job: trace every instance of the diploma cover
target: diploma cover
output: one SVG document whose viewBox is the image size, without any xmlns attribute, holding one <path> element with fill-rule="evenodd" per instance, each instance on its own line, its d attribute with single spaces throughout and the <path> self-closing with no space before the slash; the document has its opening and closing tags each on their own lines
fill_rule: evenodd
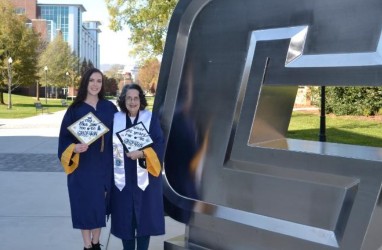
<svg viewBox="0 0 382 250">
<path fill-rule="evenodd" d="M 139 123 L 121 131 L 117 132 L 116 134 L 118 138 L 121 142 L 124 148 L 127 152 L 130 152 L 143 149 L 153 144 L 153 141 L 148 132 L 146 128 L 142 122 L 139 122 Z"/>
<path fill-rule="evenodd" d="M 96 140 L 109 131 L 109 129 L 91 112 L 90 112 L 78 120 L 68 127 L 68 130 L 82 143 L 88 144 L 89 145 Z"/>
</svg>

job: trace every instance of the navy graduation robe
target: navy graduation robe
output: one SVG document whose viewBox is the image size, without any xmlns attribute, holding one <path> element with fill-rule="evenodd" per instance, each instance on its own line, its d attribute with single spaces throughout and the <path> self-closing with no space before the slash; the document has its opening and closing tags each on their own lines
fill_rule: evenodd
<svg viewBox="0 0 382 250">
<path fill-rule="evenodd" d="M 104 136 L 104 143 L 103 150 L 101 153 L 102 143 L 102 137 L 91 144 L 86 152 L 80 154 L 79 166 L 75 171 L 67 176 L 67 180 L 72 218 L 73 228 L 80 229 L 94 229 L 106 226 L 106 203 L 105 192 L 110 193 L 113 170 L 112 145 L 112 126 L 114 113 L 118 111 L 115 105 L 111 102 L 107 100 L 99 100 L 95 109 L 91 106 L 84 102 L 79 104 L 74 107 L 69 107 L 64 116 L 61 126 L 59 138 L 58 154 L 59 160 L 64 151 L 70 144 L 79 142 L 69 131 L 67 127 L 91 111 L 109 130 Z"/>
<path fill-rule="evenodd" d="M 163 200 L 162 181 L 162 175 L 155 177 L 149 174 L 149 184 L 143 192 L 137 185 L 137 163 L 124 155 L 125 179 L 126 186 L 121 191 L 114 185 L 112 185 L 111 200 L 111 233 L 118 238 L 125 240 L 129 240 L 142 236 L 161 235 L 165 233 Z M 161 163 L 163 162 L 164 144 L 163 134 L 159 120 L 154 114 L 150 124 L 149 133 L 154 142 L 152 146 L 158 157 Z M 136 232 L 133 226 L 134 222 L 136 226 Z"/>
</svg>

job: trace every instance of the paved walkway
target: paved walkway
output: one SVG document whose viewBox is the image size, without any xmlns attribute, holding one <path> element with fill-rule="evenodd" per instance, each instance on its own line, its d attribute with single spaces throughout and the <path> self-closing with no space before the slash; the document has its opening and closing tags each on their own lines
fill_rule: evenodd
<svg viewBox="0 0 382 250">
<path fill-rule="evenodd" d="M 68 196 L 66 184 L 66 176 L 57 158 L 57 148 L 59 128 L 65 110 L 51 114 L 41 114 L 34 117 L 21 119 L 0 119 L 0 198 L 1 202 L 0 211 L 0 249 L 15 250 L 27 250 L 31 249 L 46 250 L 50 249 L 63 250 L 82 249 L 82 239 L 79 231 L 72 229 Z M 156 250 L 163 249 L 163 242 L 174 237 L 184 233 L 185 226 L 166 216 L 166 236 L 151 237 L 150 250 Z M 107 228 L 103 229 L 101 242 L 104 246 L 103 249 L 114 250 L 122 250 L 122 245 L 120 240 L 109 234 L 110 228 L 109 222 Z"/>
</svg>

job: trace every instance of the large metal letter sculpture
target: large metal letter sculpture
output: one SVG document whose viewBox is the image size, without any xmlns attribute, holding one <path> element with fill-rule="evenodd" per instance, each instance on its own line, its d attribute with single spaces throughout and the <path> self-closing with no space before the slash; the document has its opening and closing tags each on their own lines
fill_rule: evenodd
<svg viewBox="0 0 382 250">
<path fill-rule="evenodd" d="M 379 86 L 382 82 L 382 0 L 322 0 L 318 1 L 298 0 L 238 0 L 180 0 L 171 20 L 161 70 L 155 106 L 161 112 L 164 131 L 168 139 L 165 160 L 165 194 L 167 214 L 187 224 L 185 235 L 165 242 L 165 249 L 346 249 L 379 249 L 382 245 L 382 215 L 381 202 L 382 168 L 382 149 L 377 148 L 287 139 L 286 134 L 298 85 L 337 86 Z"/>
</svg>

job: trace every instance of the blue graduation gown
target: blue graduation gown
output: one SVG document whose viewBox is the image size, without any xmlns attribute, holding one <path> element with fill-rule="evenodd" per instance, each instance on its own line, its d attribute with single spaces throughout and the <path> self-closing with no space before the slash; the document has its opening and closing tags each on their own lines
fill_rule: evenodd
<svg viewBox="0 0 382 250">
<path fill-rule="evenodd" d="M 107 100 L 99 100 L 95 109 L 91 106 L 83 102 L 74 107 L 70 107 L 65 114 L 62 122 L 59 137 L 58 156 L 60 160 L 62 154 L 71 143 L 80 143 L 69 131 L 67 127 L 91 111 L 109 130 L 104 136 L 104 143 L 103 152 L 101 152 L 102 142 L 102 137 L 91 144 L 86 152 L 80 154 L 79 166 L 75 171 L 67 176 L 67 182 L 69 194 L 73 228 L 82 229 L 94 229 L 106 226 L 106 203 L 105 192 L 110 193 L 113 170 L 112 143 L 112 126 L 114 113 L 118 111 L 115 105 L 111 102 Z"/>
<path fill-rule="evenodd" d="M 155 177 L 149 174 L 149 184 L 144 192 L 137 186 L 137 163 L 124 155 L 125 171 L 125 179 L 126 185 L 121 191 L 114 185 L 112 186 L 111 199 L 111 233 L 118 238 L 126 240 L 134 239 L 135 237 L 157 235 L 165 234 L 164 219 L 162 180 L 162 175 Z M 163 162 L 164 142 L 163 133 L 161 129 L 159 119 L 153 115 L 150 124 L 149 133 L 154 142 L 152 146 L 160 161 Z M 134 220 L 136 224 L 136 232 L 133 226 Z"/>
</svg>

